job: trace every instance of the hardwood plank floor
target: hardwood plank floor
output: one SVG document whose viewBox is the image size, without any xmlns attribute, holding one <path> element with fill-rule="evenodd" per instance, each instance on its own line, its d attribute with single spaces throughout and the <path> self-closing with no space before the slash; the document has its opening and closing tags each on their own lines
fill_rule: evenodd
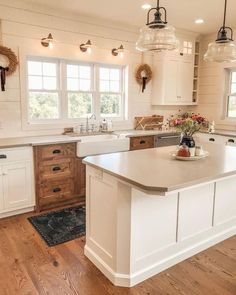
<svg viewBox="0 0 236 295">
<path fill-rule="evenodd" d="M 0 295 L 35 295 L 39 294 L 60 295 L 236 295 L 236 236 L 229 239 L 163 272 L 132 288 L 124 288 L 114 287 L 88 259 L 83 254 L 83 249 L 85 242 L 84 237 L 55 247 L 49 248 L 44 242 L 32 226 L 26 219 L 33 214 L 25 214 L 23 215 L 0 220 Z"/>
</svg>

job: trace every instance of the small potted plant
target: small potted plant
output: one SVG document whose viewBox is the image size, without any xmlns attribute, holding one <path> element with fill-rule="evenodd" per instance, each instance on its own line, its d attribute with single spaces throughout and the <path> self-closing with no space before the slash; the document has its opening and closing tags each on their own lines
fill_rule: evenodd
<svg viewBox="0 0 236 295">
<path fill-rule="evenodd" d="M 174 127 L 175 128 L 181 132 L 181 138 L 180 145 L 185 145 L 191 148 L 195 147 L 195 142 L 193 138 L 193 135 L 197 132 L 204 128 L 208 128 L 209 123 L 207 119 L 199 114 L 196 114 L 192 112 L 188 113 L 188 112 L 181 113 L 180 109 L 179 114 L 175 115 L 172 115 L 170 119 L 168 120 L 169 122 L 170 127 Z"/>
</svg>

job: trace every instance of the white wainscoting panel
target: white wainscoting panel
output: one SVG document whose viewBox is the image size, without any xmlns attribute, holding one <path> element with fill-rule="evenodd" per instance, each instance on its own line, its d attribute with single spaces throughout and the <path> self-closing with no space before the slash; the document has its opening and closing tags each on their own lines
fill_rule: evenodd
<svg viewBox="0 0 236 295">
<path fill-rule="evenodd" d="M 231 178 L 220 181 L 216 183 L 216 191 L 215 204 L 214 225 L 218 225 L 226 222 L 234 218 L 236 218 L 236 177 Z"/>
<path fill-rule="evenodd" d="M 179 193 L 179 210 L 178 233 L 177 238 L 179 242 L 180 241 L 189 238 L 207 230 L 212 227 L 213 210 L 214 202 L 214 183 L 197 187 Z"/>
</svg>

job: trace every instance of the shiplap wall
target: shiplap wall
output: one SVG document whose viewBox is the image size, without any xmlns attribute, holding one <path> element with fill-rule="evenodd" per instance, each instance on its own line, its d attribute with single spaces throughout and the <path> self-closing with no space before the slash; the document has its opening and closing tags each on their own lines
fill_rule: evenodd
<svg viewBox="0 0 236 295">
<path fill-rule="evenodd" d="M 11 48 L 18 55 L 20 62 L 20 66 L 14 75 L 7 78 L 7 92 L 0 92 L 0 137 L 25 136 L 62 133 L 63 127 L 68 127 L 68 124 L 64 124 L 51 126 L 36 126 L 32 127 L 27 124 L 26 115 L 24 111 L 24 104 L 26 100 L 25 83 L 25 63 L 27 55 L 49 56 L 79 60 L 85 60 L 116 64 L 120 63 L 128 65 L 128 120 L 115 123 L 115 129 L 125 129 L 133 127 L 133 118 L 138 115 L 163 114 L 166 118 L 171 114 L 177 111 L 179 107 L 152 107 L 150 94 L 151 85 L 149 85 L 143 94 L 140 88 L 136 83 L 134 77 L 135 70 L 141 62 L 142 58 L 141 54 L 134 50 L 134 45 L 138 35 L 137 29 L 132 27 L 108 23 L 101 20 L 92 20 L 63 12 L 32 6 L 23 1 L 15 0 L 0 0 L 0 13 L 2 37 L 3 45 Z M 56 40 L 55 49 L 50 51 L 40 45 L 40 39 L 48 35 L 50 31 Z M 77 46 L 87 41 L 87 39 L 91 39 L 96 46 L 91 56 L 81 53 Z M 111 55 L 110 50 L 114 47 L 118 47 L 122 42 L 127 50 L 125 59 L 121 60 Z M 152 66 L 152 56 L 148 55 L 143 58 L 143 60 Z M 5 64 L 6 60 L 1 56 L 0 63 Z"/>
<path fill-rule="evenodd" d="M 225 119 L 226 100 L 225 99 L 227 88 L 228 83 L 227 82 L 228 70 L 231 68 L 236 68 L 236 63 L 221 63 L 207 62 L 203 60 L 203 56 L 207 50 L 208 44 L 216 39 L 216 34 L 204 36 L 201 40 L 201 57 L 199 81 L 199 104 L 197 109 L 200 113 L 204 115 L 210 120 L 215 120 L 217 128 L 222 129 L 227 129 L 236 130 L 236 121 L 234 120 Z"/>
</svg>

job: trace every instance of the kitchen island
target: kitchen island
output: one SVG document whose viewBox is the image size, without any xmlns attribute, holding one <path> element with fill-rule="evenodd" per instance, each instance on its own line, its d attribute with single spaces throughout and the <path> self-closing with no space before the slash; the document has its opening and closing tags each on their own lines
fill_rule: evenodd
<svg viewBox="0 0 236 295">
<path fill-rule="evenodd" d="M 221 145 L 205 144 L 205 149 L 211 154 L 207 158 L 197 161 L 176 161 L 171 156 L 174 147 L 159 148 L 89 157 L 83 161 L 87 166 L 86 184 L 86 204 L 87 208 L 86 227 L 86 239 L 85 254 L 110 280 L 114 285 L 130 287 L 154 275 L 215 244 L 236 234 L 236 151 L 235 147 Z"/>
</svg>

